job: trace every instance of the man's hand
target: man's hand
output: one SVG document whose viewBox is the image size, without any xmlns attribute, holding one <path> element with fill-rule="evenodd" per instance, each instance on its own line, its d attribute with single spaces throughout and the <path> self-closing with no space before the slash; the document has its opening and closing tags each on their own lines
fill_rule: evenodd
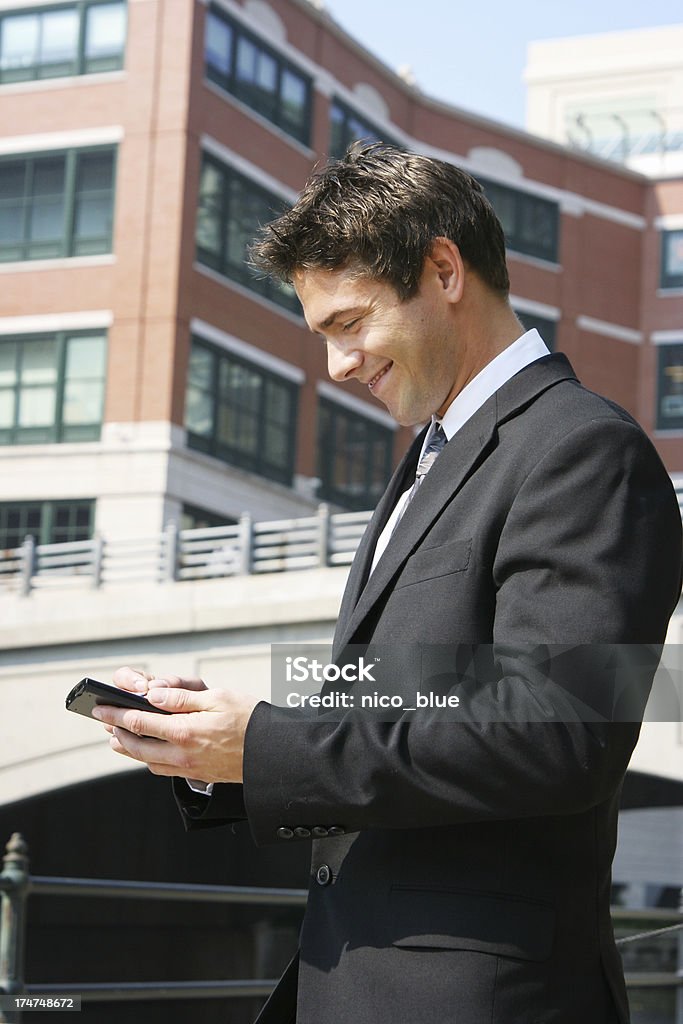
<svg viewBox="0 0 683 1024">
<path fill-rule="evenodd" d="M 173 714 L 165 715 L 101 705 L 94 709 L 93 716 L 104 723 L 111 735 L 110 744 L 113 750 L 146 764 L 154 774 L 200 779 L 206 782 L 241 782 L 245 730 L 251 713 L 258 702 L 257 698 L 226 690 L 208 689 L 201 680 L 185 680 L 175 676 L 157 678 L 126 668 L 117 671 L 114 676 L 115 684 L 134 692 L 144 692 L 152 704 Z"/>
</svg>

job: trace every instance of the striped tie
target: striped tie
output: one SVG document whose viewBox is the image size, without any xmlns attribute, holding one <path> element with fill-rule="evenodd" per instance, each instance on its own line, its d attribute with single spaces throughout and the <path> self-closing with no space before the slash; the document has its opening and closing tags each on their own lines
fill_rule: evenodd
<svg viewBox="0 0 683 1024">
<path fill-rule="evenodd" d="M 394 524 L 392 531 L 392 535 L 429 471 L 448 440 L 440 423 L 438 423 L 432 433 L 417 466 L 415 480 L 404 503 L 403 507 Z"/>
</svg>

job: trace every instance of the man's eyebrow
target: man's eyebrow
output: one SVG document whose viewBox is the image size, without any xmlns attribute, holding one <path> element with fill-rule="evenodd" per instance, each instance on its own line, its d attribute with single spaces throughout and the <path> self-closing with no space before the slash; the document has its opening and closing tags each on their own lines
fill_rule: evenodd
<svg viewBox="0 0 683 1024">
<path fill-rule="evenodd" d="M 356 312 L 361 308 L 358 306 L 357 306 L 339 308 L 331 313 L 321 322 L 317 326 L 314 331 L 315 334 L 325 330 L 331 326 L 336 320 L 355 312 Z"/>
</svg>

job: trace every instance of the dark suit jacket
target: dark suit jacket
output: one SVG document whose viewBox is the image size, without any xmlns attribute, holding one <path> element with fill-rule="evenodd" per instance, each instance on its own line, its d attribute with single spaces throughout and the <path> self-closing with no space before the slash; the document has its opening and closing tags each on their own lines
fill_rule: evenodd
<svg viewBox="0 0 683 1024">
<path fill-rule="evenodd" d="M 609 899 L 619 790 L 638 732 L 638 723 L 604 721 L 604 679 L 580 653 L 563 660 L 559 703 L 549 707 L 525 652 L 549 645 L 642 645 L 648 683 L 667 625 L 681 585 L 681 522 L 670 480 L 646 435 L 623 410 L 579 385 L 566 358 L 554 354 L 525 368 L 498 390 L 447 444 L 406 512 L 373 574 L 367 579 L 375 543 L 401 490 L 411 480 L 420 446 L 419 437 L 395 474 L 367 530 L 350 573 L 335 636 L 334 655 L 343 661 L 349 643 L 432 651 L 435 661 L 417 673 L 445 692 L 486 693 L 477 713 L 446 721 L 433 711 L 415 712 L 396 723 L 353 710 L 332 720 L 259 704 L 246 732 L 243 799 L 240 787 L 221 786 L 205 808 L 191 798 L 182 805 L 190 828 L 247 815 L 256 843 L 292 842 L 313 832 L 311 885 L 298 958 L 262 1015 L 267 1023 L 293 1021 L 298 969 L 298 1023 L 373 1024 L 424 1021 L 463 1024 L 601 1024 L 628 1021 L 625 988 L 611 929 Z M 394 690 L 415 691 L 415 658 L 396 658 Z M 484 651 L 482 677 L 461 671 L 461 651 Z M 582 721 L 584 704 L 600 706 L 600 713 Z M 507 714 L 485 719 L 502 702 Z"/>
</svg>

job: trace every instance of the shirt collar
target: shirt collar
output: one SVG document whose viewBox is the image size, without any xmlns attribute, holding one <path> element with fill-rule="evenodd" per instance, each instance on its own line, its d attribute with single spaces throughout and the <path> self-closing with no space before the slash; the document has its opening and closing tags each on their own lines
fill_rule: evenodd
<svg viewBox="0 0 683 1024">
<path fill-rule="evenodd" d="M 441 419 L 432 415 L 432 426 L 425 441 L 431 436 L 436 424 L 440 422 L 449 441 L 452 437 L 497 390 L 523 368 L 541 358 L 551 353 L 535 328 L 524 334 L 495 357 L 457 394 Z"/>
</svg>

